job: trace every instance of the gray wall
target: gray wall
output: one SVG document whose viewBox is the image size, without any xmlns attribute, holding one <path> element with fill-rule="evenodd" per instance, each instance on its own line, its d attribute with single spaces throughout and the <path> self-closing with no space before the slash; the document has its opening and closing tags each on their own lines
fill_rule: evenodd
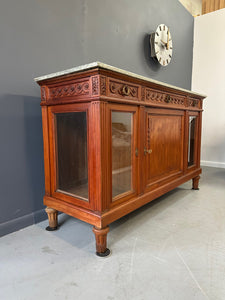
<svg viewBox="0 0 225 300">
<path fill-rule="evenodd" d="M 0 136 L 1 143 L 0 150 L 1 165 L 0 170 L 0 229 L 2 234 L 18 229 L 38 221 L 44 218 L 42 200 L 44 189 L 44 177 L 41 123 L 40 98 L 39 87 L 32 81 L 35 77 L 97 60 L 143 75 L 189 89 L 191 86 L 193 36 L 193 18 L 177 0 L 113 0 L 19 0 L 1 0 L 0 19 Z M 170 27 L 173 39 L 174 53 L 171 64 L 167 68 L 160 67 L 152 63 L 149 57 L 149 33 L 153 32 L 159 23 L 165 23 Z"/>
</svg>

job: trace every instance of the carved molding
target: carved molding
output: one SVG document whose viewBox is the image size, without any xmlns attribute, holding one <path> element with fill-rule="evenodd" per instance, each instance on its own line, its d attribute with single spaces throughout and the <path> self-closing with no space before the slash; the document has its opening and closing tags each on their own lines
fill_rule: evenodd
<svg viewBox="0 0 225 300">
<path fill-rule="evenodd" d="M 42 101 L 46 101 L 46 94 L 45 87 L 41 87 L 41 99 Z"/>
<path fill-rule="evenodd" d="M 100 79 L 100 91 L 101 95 L 106 95 L 106 77 L 105 76 L 101 76 Z"/>
<path fill-rule="evenodd" d="M 165 101 L 166 95 L 167 94 L 160 93 L 150 89 L 146 89 L 145 98 L 146 101 L 152 101 L 162 103 Z"/>
<path fill-rule="evenodd" d="M 169 103 L 180 105 L 184 105 L 185 103 L 185 99 L 181 97 L 175 96 L 171 96 L 171 102 Z"/>
<path fill-rule="evenodd" d="M 150 150 L 150 138 L 151 124 L 151 119 L 149 115 L 148 116 L 148 122 L 147 137 L 147 145 Z"/>
<path fill-rule="evenodd" d="M 93 78 L 92 76 L 92 95 L 98 95 L 99 93 L 99 80 L 98 76 L 94 76 Z"/>
<path fill-rule="evenodd" d="M 125 96 L 134 98 L 138 98 L 138 87 L 127 84 L 114 81 L 110 81 L 109 85 L 109 89 L 111 93 L 117 95 L 121 96 Z"/>
<path fill-rule="evenodd" d="M 141 101 L 145 101 L 145 88 L 143 87 L 141 87 Z"/>
<path fill-rule="evenodd" d="M 187 100 L 187 105 L 191 107 L 198 107 L 199 105 L 199 100 L 195 99 L 191 99 L 193 98 L 190 99 L 190 98 Z"/>
<path fill-rule="evenodd" d="M 87 81 L 83 82 L 82 82 L 69 85 L 66 85 L 62 87 L 51 88 L 50 91 L 50 98 L 55 99 L 55 98 L 68 97 L 72 96 L 85 95 L 89 94 L 89 82 Z"/>
<path fill-rule="evenodd" d="M 160 93 L 160 92 L 149 89 L 146 89 L 145 98 L 148 103 L 148 101 L 157 102 L 163 104 L 169 104 L 167 103 L 178 105 L 185 105 L 185 101 L 184 97 L 181 97 L 164 93 Z"/>
</svg>

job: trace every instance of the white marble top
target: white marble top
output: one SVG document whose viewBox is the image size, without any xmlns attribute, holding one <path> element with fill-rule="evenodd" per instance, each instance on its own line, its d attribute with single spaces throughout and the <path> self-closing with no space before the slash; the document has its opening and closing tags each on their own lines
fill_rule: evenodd
<svg viewBox="0 0 225 300">
<path fill-rule="evenodd" d="M 204 95 L 188 90 L 178 87 L 165 83 L 156 80 L 140 75 L 134 73 L 115 67 L 99 62 L 94 62 L 92 63 L 91 63 L 79 66 L 73 68 L 50 74 L 35 78 L 33 79 L 37 82 L 44 80 L 53 78 L 69 74 L 91 69 L 98 67 L 108 70 L 114 71 L 119 73 L 133 77 L 160 85 L 186 92 L 201 96 L 202 97 L 207 97 Z"/>
</svg>

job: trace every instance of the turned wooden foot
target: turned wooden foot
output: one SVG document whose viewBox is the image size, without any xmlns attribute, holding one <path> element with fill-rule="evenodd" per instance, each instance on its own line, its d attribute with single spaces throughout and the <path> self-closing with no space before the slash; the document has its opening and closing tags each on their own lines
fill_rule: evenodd
<svg viewBox="0 0 225 300">
<path fill-rule="evenodd" d="M 47 229 L 45 230 L 52 231 L 57 230 L 58 224 L 57 215 L 58 217 L 58 211 L 52 208 L 48 207 L 45 210 L 48 216 L 49 224 L 49 226 L 45 228 Z"/>
<path fill-rule="evenodd" d="M 192 179 L 192 189 L 197 190 L 199 190 L 199 182 L 200 176 L 198 176 Z"/>
<path fill-rule="evenodd" d="M 103 257 L 104 256 L 108 256 L 110 254 L 110 250 L 107 247 L 107 234 L 109 231 L 109 226 L 106 227 L 101 229 L 96 227 L 93 227 L 93 231 L 95 235 L 96 243 L 96 255 Z"/>
</svg>

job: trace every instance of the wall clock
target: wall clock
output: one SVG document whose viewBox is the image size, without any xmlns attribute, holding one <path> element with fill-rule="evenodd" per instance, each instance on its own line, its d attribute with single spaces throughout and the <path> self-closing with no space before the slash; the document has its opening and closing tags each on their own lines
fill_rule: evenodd
<svg viewBox="0 0 225 300">
<path fill-rule="evenodd" d="M 156 32 L 155 32 L 150 35 L 151 56 L 152 57 L 159 62 L 162 66 L 166 66 L 170 63 L 172 56 L 173 47 L 172 46 L 172 39 L 171 35 L 170 30 L 165 24 L 161 24 L 157 27 Z"/>
</svg>

